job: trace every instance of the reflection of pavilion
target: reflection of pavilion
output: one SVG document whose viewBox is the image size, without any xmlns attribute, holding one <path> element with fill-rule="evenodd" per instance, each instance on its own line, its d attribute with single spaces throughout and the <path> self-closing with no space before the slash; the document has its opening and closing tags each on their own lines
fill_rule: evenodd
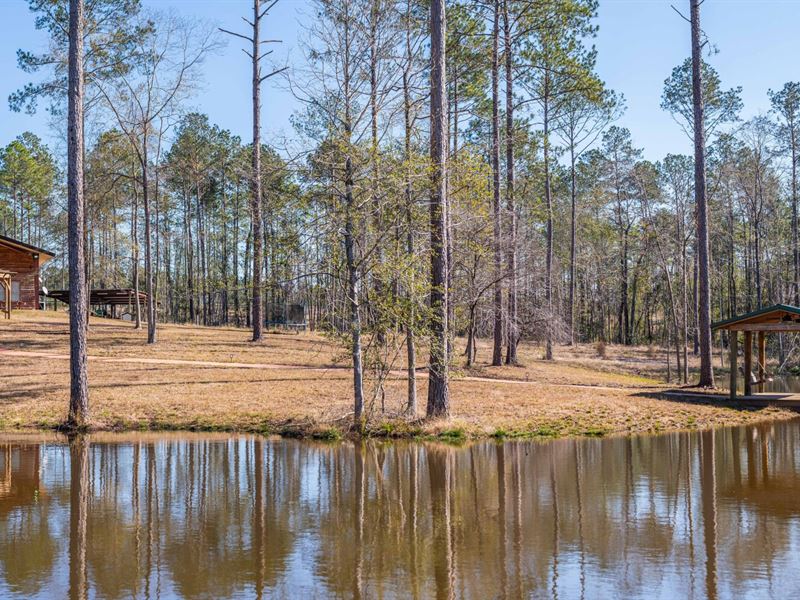
<svg viewBox="0 0 800 600">
<path fill-rule="evenodd" d="M 40 476 L 40 451 L 39 444 L 24 445 L 14 444 L 0 444 L 0 517 L 21 505 L 32 504 L 37 494 L 41 495 L 42 491 Z"/>
</svg>

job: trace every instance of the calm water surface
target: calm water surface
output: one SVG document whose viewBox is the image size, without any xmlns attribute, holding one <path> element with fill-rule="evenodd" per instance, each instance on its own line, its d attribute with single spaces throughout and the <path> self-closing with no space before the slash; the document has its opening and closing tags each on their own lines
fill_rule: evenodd
<svg viewBox="0 0 800 600">
<path fill-rule="evenodd" d="M 800 597 L 800 421 L 752 427 L 629 439 L 474 444 L 460 448 L 436 444 L 324 444 L 243 437 L 143 436 L 98 436 L 68 444 L 58 439 L 0 439 L 0 597 L 5 598 L 506 598 L 721 598 Z"/>
</svg>

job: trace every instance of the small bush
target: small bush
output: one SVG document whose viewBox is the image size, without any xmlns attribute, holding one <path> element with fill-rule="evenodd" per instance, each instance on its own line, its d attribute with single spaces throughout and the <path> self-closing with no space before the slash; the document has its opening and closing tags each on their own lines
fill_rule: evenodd
<svg viewBox="0 0 800 600">
<path fill-rule="evenodd" d="M 549 425 L 543 425 L 532 431 L 532 435 L 535 437 L 550 438 L 555 438 L 559 437 L 559 432 L 556 428 Z"/>
<path fill-rule="evenodd" d="M 595 348 L 598 357 L 605 360 L 607 350 L 605 341 L 601 339 L 596 343 Z"/>
<path fill-rule="evenodd" d="M 315 439 L 327 441 L 337 441 L 342 439 L 342 433 L 338 428 L 334 427 L 328 427 L 320 430 L 316 430 L 312 433 L 312 437 Z"/>
<path fill-rule="evenodd" d="M 589 427 L 582 432 L 584 436 L 591 437 L 603 437 L 609 433 L 607 429 L 600 427 Z"/>
<path fill-rule="evenodd" d="M 451 441 L 461 441 L 466 439 L 466 431 L 462 428 L 458 427 L 458 428 L 449 429 L 441 431 L 438 435 L 439 438 L 444 440 Z"/>
</svg>

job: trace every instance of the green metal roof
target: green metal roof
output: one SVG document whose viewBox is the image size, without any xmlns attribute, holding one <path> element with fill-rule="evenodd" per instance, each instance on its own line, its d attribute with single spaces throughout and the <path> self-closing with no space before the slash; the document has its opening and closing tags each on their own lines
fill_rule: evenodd
<svg viewBox="0 0 800 600">
<path fill-rule="evenodd" d="M 711 328 L 716 329 L 741 322 L 773 312 L 785 312 L 800 317 L 800 307 L 782 304 L 777 304 L 766 307 L 747 313 L 712 323 Z"/>
</svg>

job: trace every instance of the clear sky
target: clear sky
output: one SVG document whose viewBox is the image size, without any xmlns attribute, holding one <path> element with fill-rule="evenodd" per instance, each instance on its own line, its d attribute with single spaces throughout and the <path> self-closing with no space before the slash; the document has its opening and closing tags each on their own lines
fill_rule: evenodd
<svg viewBox="0 0 800 600">
<path fill-rule="evenodd" d="M 648 158 L 658 159 L 669 152 L 690 152 L 692 147 L 680 128 L 659 106 L 663 82 L 673 67 L 689 55 L 689 25 L 670 7 L 673 3 L 686 14 L 688 0 L 599 0 L 598 72 L 611 88 L 626 95 L 628 110 L 619 123 L 629 128 Z M 744 118 L 768 111 L 767 89 L 781 87 L 785 81 L 800 80 L 800 37 L 796 32 L 800 19 L 800 0 L 706 0 L 702 8 L 703 27 L 720 52 L 709 59 L 719 72 L 725 87 L 743 86 Z M 16 67 L 17 48 L 37 50 L 46 44 L 44 35 L 36 31 L 25 0 L 0 0 L 0 144 L 4 145 L 23 130 L 32 130 L 54 146 L 59 134 L 45 115 L 16 114 L 8 111 L 7 96 L 30 79 Z M 240 40 L 231 38 L 226 48 L 206 61 L 204 86 L 191 107 L 207 113 L 214 122 L 247 139 L 250 134 L 250 75 L 246 57 L 241 51 Z M 240 18 L 253 9 L 249 0 L 144 0 L 144 4 L 199 18 L 236 31 L 244 31 L 245 24 Z M 300 59 L 297 42 L 309 10 L 307 0 L 280 0 L 267 24 L 266 35 L 285 41 L 275 54 L 290 61 Z M 267 134 L 291 133 L 289 118 L 296 106 L 288 93 L 268 87 L 264 93 L 263 120 Z"/>
</svg>

